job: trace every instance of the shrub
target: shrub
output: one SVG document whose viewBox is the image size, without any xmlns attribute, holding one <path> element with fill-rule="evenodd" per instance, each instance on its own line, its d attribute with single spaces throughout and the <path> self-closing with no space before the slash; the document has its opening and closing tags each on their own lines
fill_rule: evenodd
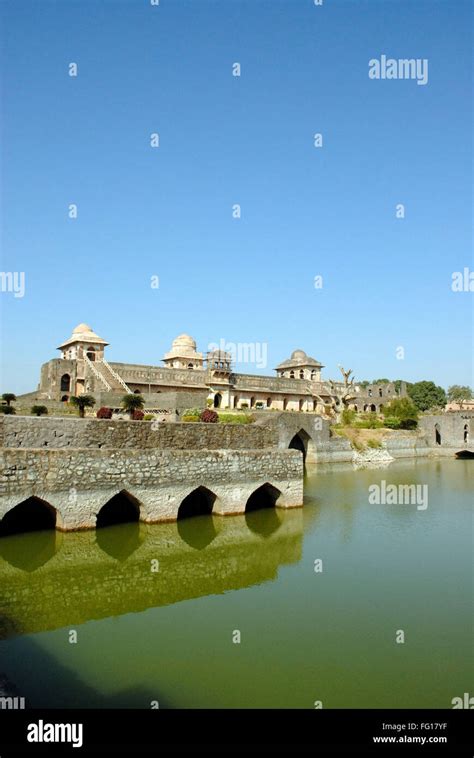
<svg viewBox="0 0 474 758">
<path fill-rule="evenodd" d="M 206 401 L 206 404 L 208 408 L 212 408 L 214 404 L 214 400 L 212 398 L 208 398 Z"/>
<path fill-rule="evenodd" d="M 2 413 L 5 415 L 14 415 L 16 414 L 16 410 L 13 406 L 5 405 L 0 405 L 0 413 Z"/>
<path fill-rule="evenodd" d="M 217 423 L 219 419 L 219 418 L 218 414 L 213 410 L 207 409 L 203 411 L 202 412 L 199 418 L 201 422 L 210 423 Z"/>
<path fill-rule="evenodd" d="M 46 415 L 48 414 L 48 409 L 46 406 L 42 405 L 33 405 L 31 408 L 31 412 L 32 414 L 37 416 Z"/>
<path fill-rule="evenodd" d="M 367 446 L 370 448 L 379 448 L 381 447 L 381 443 L 380 440 L 371 438 L 367 440 Z"/>
<path fill-rule="evenodd" d="M 181 422 L 197 422 L 201 419 L 200 418 L 199 416 L 184 414 L 181 418 Z"/>
<path fill-rule="evenodd" d="M 102 407 L 98 409 L 96 416 L 99 419 L 111 419 L 112 417 L 112 409 L 108 407 Z"/>
<path fill-rule="evenodd" d="M 357 414 L 355 410 L 347 408 L 344 408 L 341 415 L 342 424 L 345 426 L 351 426 L 355 419 Z"/>
<path fill-rule="evenodd" d="M 418 413 L 418 409 L 412 400 L 406 396 L 401 398 L 395 398 L 388 404 L 384 410 L 385 424 L 389 418 L 396 418 L 400 424 L 398 428 L 407 429 L 414 429 L 417 427 Z M 397 427 L 388 427 L 392 429 Z"/>
<path fill-rule="evenodd" d="M 398 418 L 394 417 L 385 417 L 384 422 L 384 426 L 390 429 L 400 429 L 400 421 Z"/>
<path fill-rule="evenodd" d="M 251 414 L 243 413 L 239 414 L 225 413 L 219 413 L 219 422 L 225 423 L 242 424 L 246 424 L 251 423 L 255 421 L 255 417 Z"/>
<path fill-rule="evenodd" d="M 255 403 L 255 408 L 258 409 L 264 409 L 265 407 L 265 406 L 264 402 L 259 401 Z"/>
<path fill-rule="evenodd" d="M 143 420 L 148 421 L 152 421 L 154 418 L 154 414 L 145 414 Z"/>
<path fill-rule="evenodd" d="M 378 418 L 376 414 L 372 412 L 360 414 L 357 420 L 354 424 L 354 428 L 374 429 L 383 427 L 382 421 Z"/>
<path fill-rule="evenodd" d="M 140 421 L 144 419 L 144 412 L 137 408 L 131 413 L 131 419 L 133 420 Z"/>
<path fill-rule="evenodd" d="M 204 409 L 199 408 L 189 408 L 184 410 L 183 409 L 182 415 L 183 419 L 186 416 L 194 416 L 198 418 L 199 418 Z"/>
</svg>

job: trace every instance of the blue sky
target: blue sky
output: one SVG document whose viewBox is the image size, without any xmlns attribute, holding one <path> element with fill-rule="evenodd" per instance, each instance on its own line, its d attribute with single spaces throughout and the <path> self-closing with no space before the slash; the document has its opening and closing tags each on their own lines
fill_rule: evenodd
<svg viewBox="0 0 474 758">
<path fill-rule="evenodd" d="M 210 342 L 267 343 L 269 368 L 236 367 L 250 373 L 266 373 L 298 347 L 325 364 L 324 377 L 336 377 L 338 364 L 353 368 L 358 378 L 432 379 L 441 384 L 472 383 L 472 293 L 451 291 L 451 273 L 472 267 L 472 138 L 471 3 L 458 1 L 325 0 L 320 8 L 310 0 L 164 0 L 155 8 L 146 0 L 24 0 L 20 2 L 0 1 L 2 33 L 2 122 L 1 217 L 2 271 L 25 271 L 25 296 L 0 292 L 2 323 L 2 391 L 26 392 L 36 388 L 41 363 L 59 355 L 55 349 L 78 322 L 86 322 L 110 343 L 108 360 L 157 364 L 177 333 L 191 332 L 204 352 Z M 368 60 L 381 57 L 429 59 L 429 81 L 424 87 L 413 80 L 370 80 Z M 150 147 L 150 133 L 160 134 L 160 148 Z M 405 204 L 405 219 L 395 218 L 396 204 Z M 312 145 L 315 132 L 323 133 L 323 148 Z M 78 204 L 78 218 L 68 218 L 69 204 Z M 70 62 L 78 63 L 78 77 L 67 75 Z M 241 204 L 241 219 L 231 217 L 234 203 Z M 232 63 L 241 63 L 241 77 L 232 76 Z M 323 289 L 314 289 L 314 276 L 323 276 Z M 160 277 L 158 290 L 149 286 L 153 275 Z M 405 360 L 395 358 L 399 346 L 404 347 Z"/>
</svg>

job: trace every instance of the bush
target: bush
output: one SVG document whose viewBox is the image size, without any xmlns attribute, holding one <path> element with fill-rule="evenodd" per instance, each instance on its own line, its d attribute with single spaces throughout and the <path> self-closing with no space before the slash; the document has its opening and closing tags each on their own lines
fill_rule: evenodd
<svg viewBox="0 0 474 758">
<path fill-rule="evenodd" d="M 376 414 L 372 412 L 368 412 L 370 413 L 359 414 L 357 421 L 353 424 L 355 428 L 373 429 L 384 427 L 382 421 L 378 418 Z"/>
<path fill-rule="evenodd" d="M 143 420 L 148 421 L 152 421 L 154 418 L 154 414 L 151 414 L 147 413 L 149 414 L 145 414 Z"/>
<path fill-rule="evenodd" d="M 213 410 L 207 409 L 200 414 L 199 421 L 207 423 L 218 423 L 219 419 L 218 413 Z"/>
<path fill-rule="evenodd" d="M 112 409 L 107 407 L 102 407 L 98 409 L 96 416 L 99 419 L 111 419 L 112 417 Z"/>
<path fill-rule="evenodd" d="M 255 409 L 264 409 L 265 407 L 265 406 L 264 402 L 259 401 L 255 403 Z"/>
<path fill-rule="evenodd" d="M 187 416 L 196 416 L 198 419 L 203 411 L 203 409 L 201 408 L 187 408 L 189 409 L 185 409 L 182 413 L 182 417 Z"/>
<path fill-rule="evenodd" d="M 212 398 L 208 398 L 206 401 L 206 404 L 208 408 L 212 408 L 214 404 L 214 400 Z"/>
<path fill-rule="evenodd" d="M 48 409 L 46 406 L 42 405 L 34 405 L 31 407 L 31 411 L 32 415 L 40 416 L 43 415 L 47 415 L 48 413 Z"/>
<path fill-rule="evenodd" d="M 379 440 L 371 438 L 367 440 L 367 446 L 370 448 L 379 448 L 381 447 L 381 443 L 380 440 Z"/>
<path fill-rule="evenodd" d="M 412 400 L 407 397 L 395 398 L 384 408 L 383 412 L 386 426 L 389 419 L 395 419 L 399 421 L 399 426 L 389 426 L 389 428 L 414 429 L 417 427 L 418 415 L 418 409 Z"/>
<path fill-rule="evenodd" d="M 255 417 L 251 414 L 243 413 L 239 414 L 225 413 L 219 413 L 219 422 L 224 423 L 242 424 L 246 424 L 251 423 L 255 421 Z"/>
<path fill-rule="evenodd" d="M 15 415 L 16 413 L 15 409 L 13 406 L 5 405 L 0 405 L 0 413 L 2 413 L 5 415 Z"/>
<path fill-rule="evenodd" d="M 400 429 L 400 421 L 398 418 L 394 417 L 385 417 L 384 422 L 384 426 L 390 429 Z"/>
<path fill-rule="evenodd" d="M 140 421 L 144 419 L 144 412 L 138 408 L 132 411 L 131 418 L 133 420 Z"/>
<path fill-rule="evenodd" d="M 342 424 L 345 426 L 351 426 L 355 419 L 357 415 L 356 411 L 348 408 L 344 408 L 341 415 Z"/>
</svg>

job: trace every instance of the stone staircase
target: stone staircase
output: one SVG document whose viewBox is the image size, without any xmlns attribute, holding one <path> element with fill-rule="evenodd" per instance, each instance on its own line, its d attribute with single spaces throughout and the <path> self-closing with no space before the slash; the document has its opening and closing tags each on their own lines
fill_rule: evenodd
<svg viewBox="0 0 474 758">
<path fill-rule="evenodd" d="M 122 378 L 110 365 L 105 359 L 105 358 L 98 362 L 98 366 L 100 366 L 100 370 L 105 372 L 103 375 L 105 379 L 109 384 L 113 392 L 114 391 L 125 391 L 126 394 L 133 394 L 132 390 L 128 386 Z"/>
<path fill-rule="evenodd" d="M 119 375 L 108 363 L 105 359 L 98 361 L 92 361 L 85 355 L 85 360 L 86 364 L 92 373 L 101 383 L 104 388 L 109 392 L 125 392 L 127 394 L 133 394 L 132 391 Z"/>
</svg>

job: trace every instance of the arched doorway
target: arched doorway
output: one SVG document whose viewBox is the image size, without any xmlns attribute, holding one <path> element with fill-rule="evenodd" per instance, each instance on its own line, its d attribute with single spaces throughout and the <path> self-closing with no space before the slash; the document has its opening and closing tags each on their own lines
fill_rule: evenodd
<svg viewBox="0 0 474 758">
<path fill-rule="evenodd" d="M 376 406 L 375 404 L 371 404 L 370 409 L 371 412 L 376 412 L 377 408 L 376 410 Z"/>
<path fill-rule="evenodd" d="M 235 395 L 233 401 L 233 407 L 236 408 L 238 407 L 239 397 L 239 396 Z"/>
<path fill-rule="evenodd" d="M 469 428 L 468 424 L 465 424 L 463 430 L 463 437 L 464 443 L 468 443 L 469 441 Z"/>
<path fill-rule="evenodd" d="M 55 508 L 45 501 L 37 497 L 29 497 L 6 513 L 0 523 L 0 537 L 25 532 L 40 531 L 50 529 L 56 529 L 57 513 Z"/>
<path fill-rule="evenodd" d="M 304 399 L 300 399 L 299 402 L 299 410 L 301 413 L 304 409 L 304 403 L 305 403 Z"/>
<path fill-rule="evenodd" d="M 255 397 L 251 397 L 250 402 L 250 407 L 253 408 L 255 407 Z"/>
<path fill-rule="evenodd" d="M 63 392 L 69 392 L 70 390 L 70 375 L 66 373 L 61 376 L 60 385 L 60 391 Z"/>
<path fill-rule="evenodd" d="M 213 402 L 214 408 L 218 408 L 221 406 L 222 400 L 222 396 L 220 393 L 216 393 L 214 397 L 214 404 Z"/>
<path fill-rule="evenodd" d="M 266 401 L 266 404 L 267 408 L 271 408 L 272 404 L 272 398 L 270 397 L 268 397 Z"/>
<path fill-rule="evenodd" d="M 118 524 L 133 522 L 138 522 L 140 515 L 140 506 L 139 501 L 123 489 L 122 491 L 115 495 L 102 507 L 97 515 L 96 522 L 96 527 L 100 528 Z"/>
<path fill-rule="evenodd" d="M 245 511 L 250 512 L 263 508 L 271 508 L 275 507 L 281 492 L 269 483 L 265 483 L 251 494 L 247 501 Z"/>
<path fill-rule="evenodd" d="M 435 426 L 435 441 L 436 445 L 441 445 L 441 432 L 440 427 L 438 423 L 436 423 Z"/>
<path fill-rule="evenodd" d="M 213 509 L 214 503 L 216 499 L 216 495 L 205 487 L 201 486 L 194 490 L 184 498 L 179 507 L 177 516 L 178 520 L 202 515 L 211 514 Z"/>
<path fill-rule="evenodd" d="M 305 430 L 301 429 L 293 437 L 288 446 L 289 449 L 295 449 L 301 451 L 303 454 L 303 460 L 305 462 L 308 448 L 308 444 L 311 438 L 310 437 Z"/>
<path fill-rule="evenodd" d="M 283 400 L 283 410 L 287 410 L 288 400 L 289 399 L 285 398 Z"/>
<path fill-rule="evenodd" d="M 96 357 L 95 349 L 93 346 L 89 346 L 87 349 L 87 356 L 91 361 L 95 361 Z"/>
</svg>

